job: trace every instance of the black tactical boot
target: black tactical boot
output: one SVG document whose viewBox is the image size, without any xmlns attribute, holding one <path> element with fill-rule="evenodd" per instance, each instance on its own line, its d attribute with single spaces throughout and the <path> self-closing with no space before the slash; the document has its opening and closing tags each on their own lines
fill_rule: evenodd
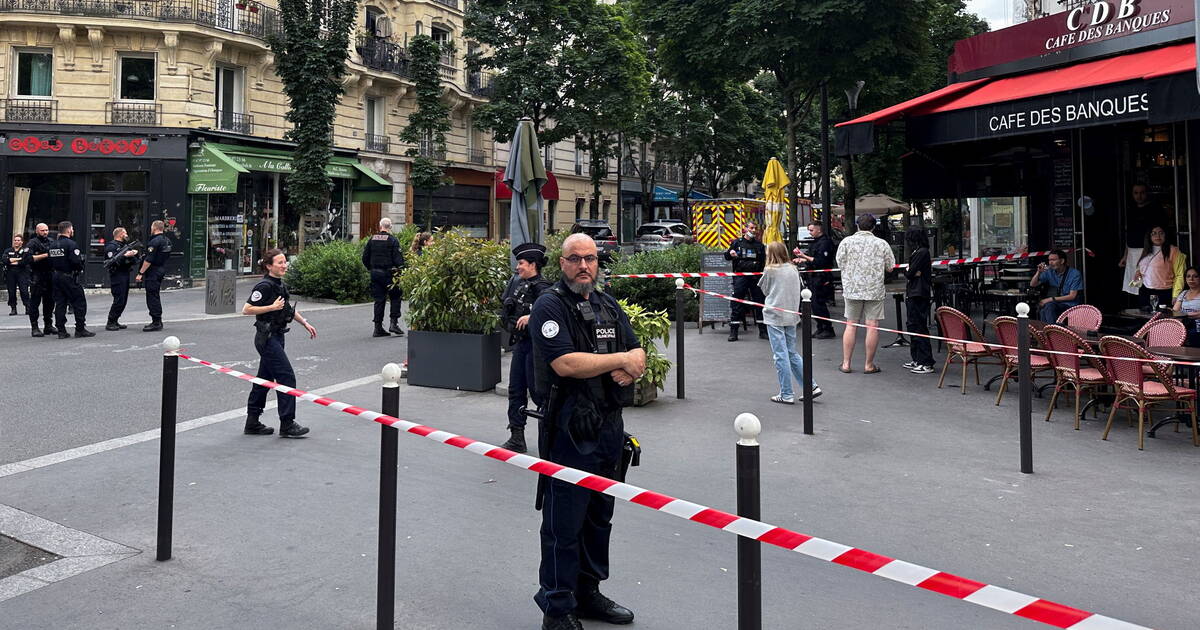
<svg viewBox="0 0 1200 630">
<path fill-rule="evenodd" d="M 730 332 L 727 340 L 731 342 L 738 341 L 738 336 L 739 324 L 733 323 L 730 326 Z"/>
<path fill-rule="evenodd" d="M 45 335 L 56 335 L 59 331 L 52 323 L 46 322 L 43 327 L 43 331 Z"/>
<path fill-rule="evenodd" d="M 405 333 L 400 327 L 398 323 L 398 318 L 391 319 L 391 325 L 387 331 L 398 336 L 403 336 Z"/>
<path fill-rule="evenodd" d="M 106 331 L 118 331 L 122 329 L 118 322 L 114 320 L 109 320 L 106 325 L 105 328 Z"/>
<path fill-rule="evenodd" d="M 246 419 L 244 430 L 244 434 L 249 435 L 270 435 L 274 433 L 274 429 L 261 423 L 258 416 L 254 415 L 248 415 Z"/>
<path fill-rule="evenodd" d="M 304 427 L 293 421 L 281 425 L 280 430 L 280 437 L 287 438 L 301 438 L 309 432 L 308 428 Z"/>
<path fill-rule="evenodd" d="M 160 331 L 164 329 L 163 323 L 161 319 L 155 318 L 152 322 L 143 327 L 143 332 L 149 332 Z"/>
<path fill-rule="evenodd" d="M 518 453 L 527 453 L 527 447 L 524 434 L 524 427 L 519 427 L 509 426 L 510 434 L 510 438 L 500 447 Z"/>
<path fill-rule="evenodd" d="M 767 328 L 765 324 L 758 324 L 759 338 L 762 339 L 768 339 L 768 333 Z"/>
<path fill-rule="evenodd" d="M 10 316 L 14 316 L 18 315 L 17 309 L 15 305 L 11 307 L 11 309 Z"/>
<path fill-rule="evenodd" d="M 634 615 L 632 611 L 614 602 L 599 592 L 598 587 L 593 587 L 588 590 L 580 592 L 576 594 L 577 603 L 576 612 L 579 618 L 599 620 L 610 624 L 623 625 L 633 623 Z"/>
<path fill-rule="evenodd" d="M 71 338 L 71 334 L 64 329 L 59 330 L 55 333 L 58 339 L 64 339 Z"/>
<path fill-rule="evenodd" d="M 96 334 L 86 329 L 86 327 L 78 326 L 75 332 L 75 337 L 80 338 L 94 337 Z"/>
<path fill-rule="evenodd" d="M 545 615 L 541 626 L 542 630 L 585 630 L 583 626 L 576 615 L 570 613 L 562 617 L 552 617 Z"/>
<path fill-rule="evenodd" d="M 373 337 L 387 337 L 391 335 L 387 331 L 382 328 L 382 322 L 375 322 L 374 326 Z"/>
<path fill-rule="evenodd" d="M 44 337 L 45 333 L 35 324 L 32 324 L 32 337 Z"/>
</svg>

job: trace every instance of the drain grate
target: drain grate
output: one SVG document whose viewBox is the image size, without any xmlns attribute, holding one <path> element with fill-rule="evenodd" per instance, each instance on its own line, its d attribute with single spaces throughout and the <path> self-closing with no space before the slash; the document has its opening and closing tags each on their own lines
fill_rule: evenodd
<svg viewBox="0 0 1200 630">
<path fill-rule="evenodd" d="M 62 558 L 57 555 L 36 547 L 31 546 L 9 537 L 0 535 L 0 579 L 21 573 L 29 569 L 54 562 Z"/>
</svg>

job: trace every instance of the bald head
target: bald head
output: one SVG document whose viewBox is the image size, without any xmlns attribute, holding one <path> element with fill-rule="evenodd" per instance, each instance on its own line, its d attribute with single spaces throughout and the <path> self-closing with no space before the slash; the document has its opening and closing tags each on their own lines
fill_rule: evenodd
<svg viewBox="0 0 1200 630">
<path fill-rule="evenodd" d="M 581 255 L 586 255 L 586 253 L 573 251 L 579 248 L 590 248 L 591 253 L 595 253 L 596 247 L 594 239 L 590 235 L 581 232 L 569 235 L 563 242 L 562 247 L 564 256 L 568 256 L 577 253 Z"/>
<path fill-rule="evenodd" d="M 48 236 L 49 228 L 47 224 L 43 223 L 38 223 L 35 227 L 35 232 L 38 236 L 43 237 Z"/>
</svg>

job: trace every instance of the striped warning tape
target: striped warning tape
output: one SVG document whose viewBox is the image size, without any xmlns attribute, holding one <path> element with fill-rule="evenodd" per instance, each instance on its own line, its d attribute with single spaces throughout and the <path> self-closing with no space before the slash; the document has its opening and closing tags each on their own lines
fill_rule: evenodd
<svg viewBox="0 0 1200 630">
<path fill-rule="evenodd" d="M 1149 630 L 1141 626 L 878 554 L 739 516 L 627 484 L 451 433 L 354 406 L 253 376 L 227 367 L 180 353 L 180 357 L 227 375 L 281 392 L 297 398 L 369 420 L 559 480 L 645 507 L 799 553 L 810 557 L 856 569 L 870 574 L 1059 628 L 1075 630 Z"/>
</svg>

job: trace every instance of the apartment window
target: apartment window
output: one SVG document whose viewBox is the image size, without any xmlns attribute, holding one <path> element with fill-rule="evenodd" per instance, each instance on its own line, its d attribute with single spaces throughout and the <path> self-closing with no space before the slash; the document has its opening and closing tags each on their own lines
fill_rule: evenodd
<svg viewBox="0 0 1200 630">
<path fill-rule="evenodd" d="M 454 56 L 449 46 L 451 42 L 451 34 L 447 30 L 435 27 L 431 27 L 431 37 L 438 45 L 441 52 L 440 62 L 445 65 L 454 65 Z"/>
<path fill-rule="evenodd" d="M 381 98 L 367 98 L 365 104 L 365 110 L 366 133 L 369 135 L 385 135 L 384 108 Z"/>
<path fill-rule="evenodd" d="M 217 70 L 217 109 L 223 112 L 243 114 L 244 94 L 244 74 L 243 69 L 237 67 L 219 66 Z"/>
<path fill-rule="evenodd" d="M 48 97 L 52 95 L 53 63 L 53 57 L 51 51 L 35 50 L 26 50 L 16 52 L 17 60 L 16 95 L 23 97 Z"/>
<path fill-rule="evenodd" d="M 574 159 L 574 171 L 577 176 L 583 174 L 583 151 L 578 144 L 575 146 Z"/>
<path fill-rule="evenodd" d="M 552 234 L 557 232 L 557 206 L 558 200 L 547 200 L 547 217 L 546 234 Z"/>
<path fill-rule="evenodd" d="M 132 100 L 151 101 L 155 100 L 155 59 L 151 56 L 120 55 L 119 59 L 118 82 L 118 94 L 120 100 Z"/>
<path fill-rule="evenodd" d="M 365 10 L 365 30 L 370 35 L 378 37 L 386 37 L 391 33 L 380 32 L 389 30 L 389 26 L 382 10 L 376 7 L 368 6 Z"/>
<path fill-rule="evenodd" d="M 547 145 L 543 148 L 544 152 L 544 166 L 547 171 L 553 171 L 554 165 L 554 148 L 552 143 Z"/>
<path fill-rule="evenodd" d="M 577 221 L 583 218 L 583 214 L 586 202 L 585 198 L 577 198 L 575 205 L 575 220 Z"/>
</svg>

